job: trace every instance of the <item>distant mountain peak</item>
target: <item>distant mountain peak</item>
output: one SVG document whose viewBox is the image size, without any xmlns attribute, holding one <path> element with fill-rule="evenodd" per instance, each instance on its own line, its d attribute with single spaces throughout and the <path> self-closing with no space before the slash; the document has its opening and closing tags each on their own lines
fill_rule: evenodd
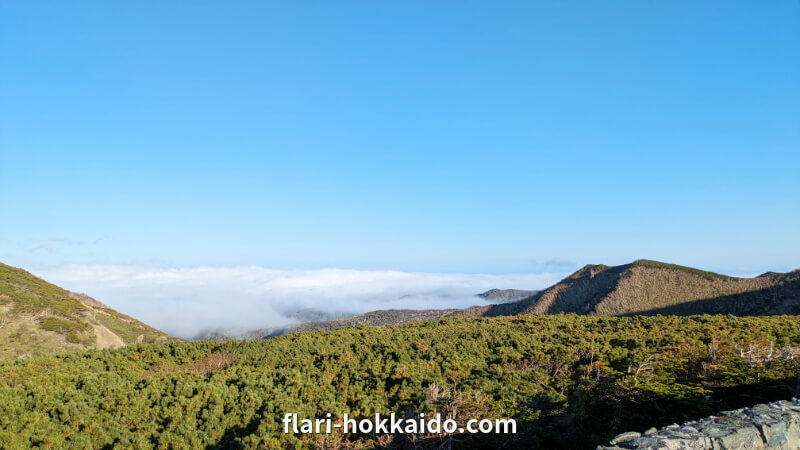
<svg viewBox="0 0 800 450">
<path fill-rule="evenodd" d="M 498 289 L 494 288 L 479 294 L 476 296 L 492 302 L 508 302 L 520 300 L 531 296 L 540 291 L 531 290 L 511 289 Z"/>
<path fill-rule="evenodd" d="M 738 278 L 684 266 L 645 259 L 641 259 L 628 264 L 616 266 L 587 265 L 541 293 L 535 301 L 519 306 L 517 313 L 571 313 L 605 315 L 658 314 L 692 314 L 715 313 L 741 315 L 796 314 L 800 312 L 800 275 L 771 273 L 767 276 L 752 278 Z"/>
</svg>

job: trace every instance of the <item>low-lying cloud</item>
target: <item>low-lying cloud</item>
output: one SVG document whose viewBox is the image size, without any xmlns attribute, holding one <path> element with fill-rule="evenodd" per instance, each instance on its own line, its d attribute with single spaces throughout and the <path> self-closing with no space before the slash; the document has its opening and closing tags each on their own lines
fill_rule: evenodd
<svg viewBox="0 0 800 450">
<path fill-rule="evenodd" d="M 291 314 L 308 309 L 330 314 L 356 314 L 379 309 L 428 309 L 463 308 L 486 303 L 474 295 L 492 288 L 541 289 L 562 279 L 566 273 L 513 274 L 505 275 L 425 273 L 392 271 L 372 271 L 337 269 L 299 270 L 277 270 L 253 266 L 236 267 L 157 268 L 140 266 L 100 265 L 68 265 L 36 272 L 43 278 L 71 290 L 85 293 L 124 313 L 175 336 L 192 337 L 203 331 L 220 328 L 244 331 L 248 329 L 280 326 L 295 322 Z"/>
</svg>

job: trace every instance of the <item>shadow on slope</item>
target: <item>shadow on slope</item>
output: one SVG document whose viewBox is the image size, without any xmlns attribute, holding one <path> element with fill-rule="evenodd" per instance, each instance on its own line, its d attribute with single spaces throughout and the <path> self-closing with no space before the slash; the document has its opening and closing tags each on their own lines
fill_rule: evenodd
<svg viewBox="0 0 800 450">
<path fill-rule="evenodd" d="M 572 312 L 580 314 L 588 314 L 594 311 L 597 305 L 616 287 L 621 275 L 627 271 L 634 264 L 628 264 L 612 267 L 601 265 L 587 265 L 555 285 L 532 296 L 514 303 L 493 305 L 486 309 L 482 315 L 489 317 L 505 315 L 512 315 L 533 313 L 546 314 L 552 314 Z"/>
</svg>

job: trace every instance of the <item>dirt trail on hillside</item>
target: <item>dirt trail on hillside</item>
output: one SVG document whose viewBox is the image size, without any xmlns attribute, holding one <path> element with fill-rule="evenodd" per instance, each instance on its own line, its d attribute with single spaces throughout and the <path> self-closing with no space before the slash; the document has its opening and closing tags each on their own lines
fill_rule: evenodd
<svg viewBox="0 0 800 450">
<path fill-rule="evenodd" d="M 117 335 L 104 326 L 100 325 L 92 324 L 97 339 L 96 346 L 97 349 L 116 348 L 124 347 L 125 344 L 121 337 Z"/>
</svg>

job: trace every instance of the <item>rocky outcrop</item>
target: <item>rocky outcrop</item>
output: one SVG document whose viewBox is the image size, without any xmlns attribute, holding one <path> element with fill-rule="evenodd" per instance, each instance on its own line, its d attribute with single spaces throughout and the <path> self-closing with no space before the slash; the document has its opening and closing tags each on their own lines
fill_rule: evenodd
<svg viewBox="0 0 800 450">
<path fill-rule="evenodd" d="M 659 430 L 652 428 L 642 433 L 629 432 L 616 436 L 607 447 L 601 446 L 597 450 L 624 449 L 711 449 L 715 450 L 752 449 L 800 449 L 800 401 L 795 398 L 790 401 L 781 401 L 725 412 L 696 421 L 687 422 L 682 425 L 673 424 Z"/>
</svg>

